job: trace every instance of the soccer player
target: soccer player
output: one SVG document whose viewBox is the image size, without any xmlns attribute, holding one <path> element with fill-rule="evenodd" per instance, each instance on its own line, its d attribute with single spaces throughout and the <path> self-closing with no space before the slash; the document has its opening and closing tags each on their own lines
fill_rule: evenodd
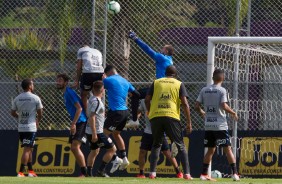
<svg viewBox="0 0 282 184">
<path fill-rule="evenodd" d="M 96 49 L 90 48 L 89 46 L 85 45 L 83 46 L 85 47 L 80 48 L 77 53 L 77 73 L 74 87 L 78 87 L 80 80 L 81 96 L 81 97 L 84 109 L 87 109 L 87 101 L 89 93 L 89 91 L 91 91 L 93 83 L 94 82 L 98 80 L 102 80 L 102 76 L 104 71 L 104 69 L 102 65 L 102 55 L 100 51 Z"/>
<path fill-rule="evenodd" d="M 146 125 L 141 139 L 141 142 L 139 154 L 139 169 L 140 173 L 136 176 L 139 178 L 146 178 L 144 174 L 144 169 L 146 161 L 146 158 L 145 160 L 148 150 L 149 152 L 152 148 L 153 142 L 153 138 L 151 128 L 151 124 L 146 114 L 147 110 L 145 104 L 144 99 L 142 99 L 139 108 L 139 117 L 143 111 L 143 113 L 144 113 Z M 161 152 L 163 153 L 173 166 L 175 170 L 177 179 L 178 178 L 183 178 L 183 173 L 181 172 L 179 167 L 175 158 L 171 156 L 171 153 L 169 149 L 170 149 L 168 143 L 166 139 L 164 139 L 161 148 Z"/>
<path fill-rule="evenodd" d="M 109 110 L 107 114 L 107 117 L 104 124 L 104 133 L 108 136 L 112 134 L 118 148 L 121 156 L 120 156 L 123 160 L 122 165 L 116 159 L 116 155 L 113 156 L 113 166 L 110 172 L 114 172 L 119 167 L 120 170 L 124 170 L 129 164 L 126 154 L 125 145 L 123 139 L 120 134 L 123 129 L 124 128 L 129 115 L 128 109 L 126 103 L 126 99 L 129 93 L 134 97 L 131 99 L 139 99 L 139 94 L 132 85 L 132 84 L 118 74 L 114 66 L 108 65 L 105 69 L 105 78 L 103 79 L 104 87 L 107 91 L 108 101 Z M 137 108 L 133 110 L 137 115 L 138 105 Z"/>
<path fill-rule="evenodd" d="M 157 52 L 155 51 L 151 48 L 143 41 L 139 38 L 137 37 L 136 33 L 131 30 L 129 32 L 129 38 L 130 38 L 147 54 L 155 61 L 156 71 L 156 78 L 158 79 L 164 77 L 165 77 L 165 72 L 167 67 L 171 65 L 173 65 L 173 60 L 172 56 L 174 55 L 174 49 L 172 45 L 165 45 L 161 50 L 161 52 Z M 139 122 L 137 121 L 137 117 L 133 116 L 132 118 L 133 119 L 129 121 L 127 127 L 133 127 L 139 125 Z M 144 99 L 146 95 L 148 88 L 144 88 L 139 90 L 140 94 L 140 99 Z M 133 104 L 137 106 L 139 105 L 137 104 Z"/>
<path fill-rule="evenodd" d="M 12 108 L 11 113 L 12 116 L 18 119 L 18 126 L 19 138 L 22 144 L 21 147 L 23 147 L 23 153 L 21 158 L 21 162 L 20 169 L 17 176 L 20 177 L 25 177 L 24 172 L 26 164 L 28 167 L 28 177 L 37 177 L 36 173 L 32 170 L 32 155 L 33 147 L 35 143 L 35 140 L 37 129 L 42 118 L 43 106 L 41 101 L 39 97 L 32 93 L 34 89 L 33 81 L 30 79 L 24 79 L 21 84 L 22 88 L 24 92 L 17 96 L 14 100 L 12 104 Z"/>
<path fill-rule="evenodd" d="M 169 137 L 171 141 L 175 143 L 179 151 L 184 172 L 183 178 L 189 180 L 193 179 L 190 174 L 188 156 L 183 139 L 183 135 L 180 120 L 180 104 L 182 105 L 186 118 L 186 129 L 187 133 L 191 133 L 192 129 L 191 125 L 190 110 L 189 105 L 187 99 L 187 92 L 183 83 L 175 79 L 177 72 L 175 67 L 173 65 L 166 67 L 166 77 L 155 80 L 151 86 L 145 99 L 145 103 L 149 114 L 148 117 L 150 119 L 153 138 L 153 146 L 151 152 L 150 171 L 149 178 L 153 179 L 156 178 L 156 168 L 159 155 L 161 147 L 164 137 L 164 133 Z"/>
<path fill-rule="evenodd" d="M 238 116 L 228 105 L 227 93 L 225 88 L 221 87 L 221 85 L 224 80 L 224 70 L 216 69 L 213 74 L 213 78 L 214 84 L 205 87 L 201 90 L 196 102 L 195 107 L 196 111 L 205 119 L 205 139 L 204 143 L 205 147 L 208 147 L 208 151 L 204 157 L 203 164 L 203 169 L 200 178 L 202 180 L 209 180 L 213 181 L 216 180 L 208 176 L 207 172 L 213 155 L 216 149 L 216 146 L 222 146 L 232 170 L 232 177 L 234 181 L 240 181 L 239 177 L 237 173 L 236 165 L 236 161 L 232 152 L 230 140 L 228 132 L 228 126 L 226 116 L 226 112 L 229 113 L 234 120 L 238 120 Z M 200 108 L 202 103 L 204 106 L 204 110 Z"/>
<path fill-rule="evenodd" d="M 87 176 L 87 169 L 86 167 L 84 155 L 81 150 L 80 147 L 82 143 L 86 143 L 85 129 L 86 127 L 87 119 L 81 100 L 74 90 L 73 90 L 67 86 L 70 79 L 66 74 L 61 74 L 57 75 L 57 89 L 62 90 L 63 92 L 64 102 L 67 110 L 70 115 L 71 120 L 72 120 L 70 128 L 70 133 L 69 142 L 71 145 L 71 150 L 73 153 L 77 162 L 81 169 L 81 176 Z"/>
<path fill-rule="evenodd" d="M 109 177 L 105 170 L 106 166 L 111 160 L 116 151 L 116 148 L 112 140 L 103 133 L 104 122 L 105 118 L 105 108 L 103 102 L 101 100 L 104 94 L 104 87 L 102 81 L 96 81 L 93 85 L 92 92 L 93 94 L 88 101 L 88 107 L 87 111 L 88 117 L 88 123 L 86 127 L 86 133 L 89 144 L 90 142 L 90 147 L 91 151 L 87 159 L 87 168 L 88 176 L 92 176 L 92 168 L 96 158 L 101 148 L 105 148 L 107 150 L 103 157 L 102 163 L 99 168 L 97 174 L 103 177 Z M 119 163 L 123 163 L 121 159 L 117 157 Z"/>
</svg>

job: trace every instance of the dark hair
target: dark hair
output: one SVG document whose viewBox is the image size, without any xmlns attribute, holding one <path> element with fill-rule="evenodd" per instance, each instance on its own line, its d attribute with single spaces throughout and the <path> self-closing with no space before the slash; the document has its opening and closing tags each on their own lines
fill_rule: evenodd
<svg viewBox="0 0 282 184">
<path fill-rule="evenodd" d="M 218 81 L 222 79 L 220 78 L 222 74 L 223 76 L 224 74 L 224 70 L 220 69 L 215 69 L 213 73 L 213 80 Z"/>
<path fill-rule="evenodd" d="M 57 78 L 61 78 L 66 82 L 67 82 L 71 79 L 70 78 L 67 74 L 63 73 L 62 74 L 58 74 L 57 77 Z"/>
<path fill-rule="evenodd" d="M 32 83 L 32 79 L 28 78 L 26 79 L 24 79 L 21 84 L 22 89 L 24 90 L 28 90 L 29 87 Z"/>
<path fill-rule="evenodd" d="M 104 73 L 106 73 L 116 68 L 112 65 L 107 65 L 105 69 L 104 68 Z"/>
<path fill-rule="evenodd" d="M 174 49 L 172 45 L 167 45 L 163 46 L 165 47 L 167 51 L 167 55 L 171 56 L 174 55 Z"/>
<path fill-rule="evenodd" d="M 177 75 L 177 71 L 175 66 L 173 65 L 171 65 L 167 67 L 165 73 L 166 76 L 171 76 L 176 77 Z"/>
<path fill-rule="evenodd" d="M 96 81 L 93 83 L 93 88 L 94 92 L 100 92 L 100 90 L 101 90 L 103 86 L 103 82 L 100 80 Z"/>
</svg>

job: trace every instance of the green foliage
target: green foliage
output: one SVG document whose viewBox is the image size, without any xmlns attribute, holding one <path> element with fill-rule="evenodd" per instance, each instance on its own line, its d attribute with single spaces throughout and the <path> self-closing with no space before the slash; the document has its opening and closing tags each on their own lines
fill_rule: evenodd
<svg viewBox="0 0 282 184">
<path fill-rule="evenodd" d="M 11 32 L 8 34 L 4 34 L 1 41 L 1 47 L 2 49 L 22 51 L 43 50 L 51 50 L 51 43 L 39 37 L 37 31 L 23 30 L 25 31 Z M 7 59 L 0 59 L 0 65 L 3 69 L 7 75 L 13 78 L 17 76 L 21 79 L 29 77 L 34 78 L 41 76 L 50 75 L 45 72 L 45 68 L 49 65 L 49 61 L 46 60 L 42 61 L 35 59 L 12 59 L 7 58 Z"/>
</svg>

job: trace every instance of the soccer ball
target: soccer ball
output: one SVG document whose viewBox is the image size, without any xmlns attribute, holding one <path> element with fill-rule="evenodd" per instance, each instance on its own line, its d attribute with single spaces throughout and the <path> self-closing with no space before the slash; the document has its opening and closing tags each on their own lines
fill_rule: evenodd
<svg viewBox="0 0 282 184">
<path fill-rule="evenodd" d="M 120 4 L 118 2 L 114 1 L 110 1 L 108 4 L 108 12 L 111 14 L 116 14 L 120 12 Z"/>
<path fill-rule="evenodd" d="M 222 173 L 220 171 L 216 170 L 212 171 L 211 172 L 211 177 L 214 178 L 222 178 Z"/>
</svg>

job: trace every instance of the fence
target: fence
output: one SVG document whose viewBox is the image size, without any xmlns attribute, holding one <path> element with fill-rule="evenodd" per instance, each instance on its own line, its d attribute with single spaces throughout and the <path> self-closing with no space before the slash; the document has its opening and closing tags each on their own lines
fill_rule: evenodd
<svg viewBox="0 0 282 184">
<path fill-rule="evenodd" d="M 127 32 L 132 28 L 140 38 L 158 52 L 165 44 L 169 43 L 173 45 L 176 51 L 173 61 L 179 72 L 179 79 L 184 82 L 189 94 L 189 101 L 192 108 L 201 88 L 206 85 L 206 72 L 207 44 L 208 36 L 225 36 L 234 35 L 236 32 L 243 36 L 247 35 L 256 36 L 281 36 L 281 12 L 282 2 L 267 0 L 263 1 L 247 0 L 166 0 L 159 1 L 151 0 L 134 1 L 130 0 L 119 0 L 121 7 L 121 13 L 114 15 L 107 14 L 106 7 L 107 1 L 101 0 L 11 0 L 0 0 L 0 74 L 1 94 L 0 129 L 16 129 L 17 122 L 9 114 L 12 99 L 22 91 L 18 83 L 25 77 L 34 77 L 35 85 L 35 91 L 42 99 L 44 107 L 44 117 L 39 129 L 66 129 L 69 125 L 69 119 L 64 107 L 61 93 L 55 89 L 55 75 L 60 72 L 67 72 L 74 80 L 76 67 L 76 52 L 84 44 L 90 44 L 103 52 L 104 64 L 109 63 L 113 64 L 117 67 L 120 74 L 128 79 L 138 88 L 148 86 L 155 78 L 155 69 L 154 62 L 134 43 L 127 38 Z M 203 129 L 203 120 L 192 110 L 192 119 L 194 131 Z M 236 27 L 236 13 L 239 20 Z"/>
</svg>

